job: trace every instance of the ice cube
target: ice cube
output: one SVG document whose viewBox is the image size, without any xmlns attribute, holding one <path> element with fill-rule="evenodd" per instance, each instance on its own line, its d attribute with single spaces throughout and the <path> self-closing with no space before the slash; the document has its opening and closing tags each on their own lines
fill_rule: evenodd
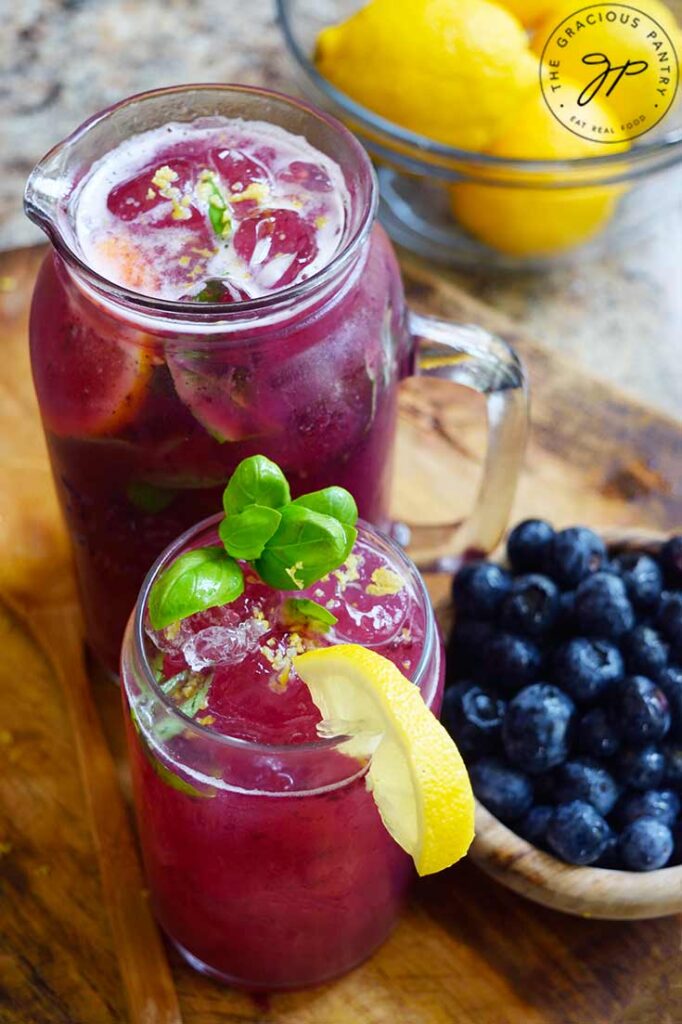
<svg viewBox="0 0 682 1024">
<path fill-rule="evenodd" d="M 378 604 L 362 609 L 347 603 L 344 610 L 351 622 L 346 625 L 341 621 L 335 631 L 341 638 L 370 647 L 384 646 L 396 638 L 403 626 L 407 612 L 407 602 L 398 594 L 394 599 L 392 606 L 388 607 Z"/>
<path fill-rule="evenodd" d="M 238 664 L 251 652 L 258 647 L 260 637 L 267 628 L 264 623 L 252 619 L 234 626 L 209 626 L 190 636 L 183 645 L 182 651 L 187 663 L 192 670 L 197 671 L 218 665 Z"/>
<path fill-rule="evenodd" d="M 185 620 L 191 628 L 191 632 L 196 633 L 210 626 L 233 627 L 239 625 L 240 621 L 239 613 L 227 605 L 221 605 L 197 613 Z"/>
<path fill-rule="evenodd" d="M 186 619 L 160 630 L 154 630 L 148 620 L 145 625 L 145 631 L 156 648 L 165 654 L 172 654 L 179 653 L 192 634 L 192 627 L 190 621 Z"/>
</svg>

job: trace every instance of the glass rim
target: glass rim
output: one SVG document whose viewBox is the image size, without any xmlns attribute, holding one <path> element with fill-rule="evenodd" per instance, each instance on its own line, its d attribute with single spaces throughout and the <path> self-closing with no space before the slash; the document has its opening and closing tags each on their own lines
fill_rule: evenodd
<svg viewBox="0 0 682 1024">
<path fill-rule="evenodd" d="M 134 649 L 135 675 L 139 666 L 144 682 L 169 714 L 212 742 L 241 751 L 267 755 L 282 755 L 313 754 L 335 749 L 350 738 L 346 735 L 320 739 L 299 744 L 270 744 L 231 736 L 201 724 L 183 713 L 163 691 L 154 677 L 146 651 L 144 620 L 150 589 L 160 571 L 179 554 L 191 539 L 216 527 L 225 515 L 221 512 L 202 520 L 185 531 L 161 552 L 149 570 L 140 589 L 124 640 L 124 648 L 131 630 Z M 360 518 L 357 524 L 360 532 L 377 538 L 388 547 L 414 583 L 425 613 L 426 622 L 423 647 L 418 664 L 408 679 L 417 686 L 425 699 L 420 686 L 432 657 L 438 634 L 434 609 L 422 575 L 407 554 L 388 534 Z M 121 683 L 129 699 L 126 683 L 126 673 L 121 665 Z M 432 691 L 436 694 L 437 680 Z"/>
<path fill-rule="evenodd" d="M 338 108 L 358 122 L 359 128 L 370 133 L 367 144 L 376 143 L 379 153 L 400 163 L 402 158 L 412 170 L 431 175 L 450 161 L 463 161 L 483 167 L 519 171 L 527 174 L 540 173 L 582 171 L 593 168 L 615 173 L 615 168 L 623 168 L 629 178 L 641 176 L 649 169 L 637 166 L 650 161 L 653 169 L 663 169 L 682 161 L 682 127 L 677 127 L 649 141 L 643 141 L 623 152 L 564 159 L 517 159 L 478 152 L 448 145 L 408 129 L 376 113 L 341 90 L 320 73 L 299 41 L 292 23 L 290 0 L 276 0 L 277 18 L 289 52 L 314 87 Z M 398 143 L 413 154 L 403 154 L 390 148 L 390 142 Z M 600 179 L 586 184 L 602 184 Z M 419 156 L 434 158 L 432 162 Z M 439 166 L 438 159 L 445 163 Z"/>
<path fill-rule="evenodd" d="M 357 138 L 333 115 L 304 100 L 275 90 L 236 83 L 190 83 L 148 90 L 134 94 L 92 115 L 40 159 L 29 176 L 24 195 L 24 208 L 27 216 L 42 228 L 59 254 L 68 264 L 76 269 L 96 291 L 128 305 L 161 314 L 166 313 L 188 322 L 205 321 L 213 323 L 217 320 L 228 322 L 249 314 L 270 312 L 319 290 L 346 268 L 367 239 L 376 215 L 378 203 L 378 187 L 376 174 L 366 151 Z M 233 303 L 211 303 L 170 300 L 146 295 L 112 281 L 91 268 L 64 236 L 51 219 L 33 201 L 32 184 L 38 177 L 43 167 L 81 139 L 92 127 L 110 119 L 128 107 L 163 95 L 216 92 L 241 93 L 262 97 L 300 110 L 308 116 L 324 123 L 343 138 L 368 189 L 367 201 L 354 231 L 326 265 L 306 279 L 268 295 Z"/>
</svg>

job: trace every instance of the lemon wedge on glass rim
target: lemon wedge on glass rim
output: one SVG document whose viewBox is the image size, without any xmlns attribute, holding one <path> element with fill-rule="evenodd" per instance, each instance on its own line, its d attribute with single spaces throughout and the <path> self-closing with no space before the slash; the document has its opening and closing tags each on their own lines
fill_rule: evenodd
<svg viewBox="0 0 682 1024">
<path fill-rule="evenodd" d="M 389 659 L 359 645 L 347 644 L 309 651 L 295 658 L 294 665 L 322 716 L 322 734 L 349 734 L 350 740 L 342 746 L 343 752 L 352 756 L 367 748 L 367 736 L 376 737 L 366 779 L 384 825 L 396 842 L 413 857 L 419 875 L 431 874 L 449 866 L 466 854 L 474 834 L 474 800 L 466 768 L 452 739 L 424 702 L 419 690 Z"/>
</svg>

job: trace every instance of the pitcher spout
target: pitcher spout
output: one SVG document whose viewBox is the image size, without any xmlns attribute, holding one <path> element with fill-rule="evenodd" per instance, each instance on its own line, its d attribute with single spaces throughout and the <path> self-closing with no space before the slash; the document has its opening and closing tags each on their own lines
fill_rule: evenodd
<svg viewBox="0 0 682 1024">
<path fill-rule="evenodd" d="M 24 208 L 26 215 L 44 231 L 52 243 L 60 249 L 70 246 L 73 241 L 68 208 L 70 196 L 79 179 L 79 166 L 82 162 L 76 138 L 72 136 L 55 147 L 35 166 L 28 179 L 24 195 Z"/>
</svg>

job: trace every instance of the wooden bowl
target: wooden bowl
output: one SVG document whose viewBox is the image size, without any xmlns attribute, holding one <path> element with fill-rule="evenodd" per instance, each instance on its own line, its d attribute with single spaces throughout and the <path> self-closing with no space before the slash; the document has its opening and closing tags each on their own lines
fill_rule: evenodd
<svg viewBox="0 0 682 1024">
<path fill-rule="evenodd" d="M 646 919 L 682 913 L 682 866 L 675 866 L 644 873 L 572 866 L 533 846 L 495 818 L 482 804 L 476 802 L 476 836 L 469 853 L 473 861 L 485 872 L 502 884 L 521 895 L 550 908 L 579 916 L 618 920 Z M 634 550 L 657 553 L 666 536 L 660 533 L 604 531 L 602 535 L 611 553 Z"/>
</svg>

